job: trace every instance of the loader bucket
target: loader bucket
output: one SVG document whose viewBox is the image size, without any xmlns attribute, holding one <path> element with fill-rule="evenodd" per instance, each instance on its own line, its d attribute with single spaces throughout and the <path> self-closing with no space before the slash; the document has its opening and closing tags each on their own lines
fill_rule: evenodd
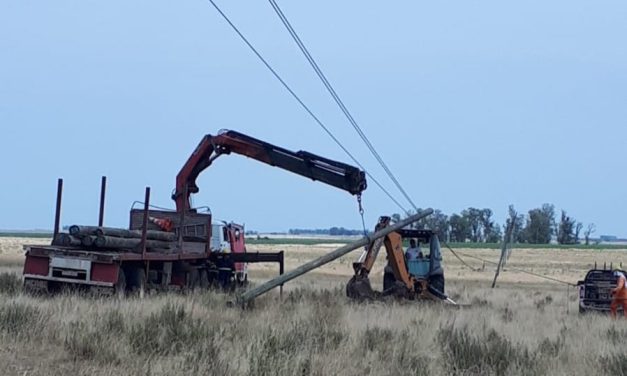
<svg viewBox="0 0 627 376">
<path fill-rule="evenodd" d="M 346 293 L 349 298 L 359 301 L 369 300 L 373 300 L 378 297 L 378 293 L 373 290 L 371 286 L 370 282 L 367 276 L 354 275 L 349 281 L 346 287 Z"/>
</svg>

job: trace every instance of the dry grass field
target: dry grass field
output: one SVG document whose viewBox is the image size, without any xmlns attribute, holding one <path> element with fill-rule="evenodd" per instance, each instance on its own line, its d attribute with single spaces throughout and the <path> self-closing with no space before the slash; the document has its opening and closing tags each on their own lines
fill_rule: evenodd
<svg viewBox="0 0 627 376">
<path fill-rule="evenodd" d="M 289 283 L 282 298 L 275 292 L 259 298 L 253 308 L 246 311 L 225 306 L 231 296 L 210 292 L 153 295 L 141 300 L 98 299 L 73 295 L 39 298 L 23 295 L 19 288 L 23 242 L 46 243 L 44 239 L 0 238 L 0 368 L 5 375 L 171 375 L 176 374 L 217 375 L 554 375 L 627 374 L 627 320 L 613 321 L 604 316 L 577 314 L 577 294 L 573 288 L 511 271 L 502 272 L 497 289 L 488 288 L 495 268 L 479 261 L 468 259 L 477 272 L 466 267 L 444 250 L 447 291 L 454 299 L 469 306 L 457 309 L 435 304 L 390 301 L 366 304 L 350 303 L 344 296 L 344 285 L 351 273 L 351 262 L 358 257 L 358 251 Z M 627 251 L 545 250 L 515 249 L 508 265 L 576 283 L 594 262 L 627 263 Z M 257 245 L 251 251 L 286 250 L 286 270 L 332 249 L 332 245 L 308 246 L 286 245 L 275 247 Z M 277 274 L 275 265 L 254 265 L 250 272 L 257 282 Z M 466 249 L 459 252 L 497 261 L 499 252 L 490 250 Z M 375 284 L 380 285 L 380 272 L 375 272 Z"/>
</svg>

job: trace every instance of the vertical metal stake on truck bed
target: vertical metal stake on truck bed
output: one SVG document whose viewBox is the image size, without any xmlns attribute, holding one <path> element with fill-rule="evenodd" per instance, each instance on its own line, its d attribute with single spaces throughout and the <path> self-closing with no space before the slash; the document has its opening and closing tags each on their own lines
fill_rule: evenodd
<svg viewBox="0 0 627 376">
<path fill-rule="evenodd" d="M 280 257 L 279 270 L 279 274 L 282 275 L 284 274 L 284 251 L 280 251 Z M 280 284 L 279 294 L 281 298 L 283 294 L 283 288 L 284 284 Z"/>
<path fill-rule="evenodd" d="M 60 178 L 58 179 L 57 192 L 56 207 L 55 214 L 55 219 L 53 233 L 53 238 L 52 242 L 54 243 L 59 233 L 60 224 L 61 206 L 62 198 L 63 184 L 63 180 L 64 179 Z"/>
<path fill-rule="evenodd" d="M 146 250 L 147 228 L 149 211 L 150 191 L 150 187 L 146 187 L 145 193 L 144 210 L 143 216 L 142 233 L 141 243 L 142 259 L 145 259 L 146 255 Z"/>
<path fill-rule="evenodd" d="M 104 219 L 105 198 L 106 186 L 106 176 L 102 176 L 101 181 L 100 201 L 99 212 L 98 227 L 103 227 Z"/>
</svg>

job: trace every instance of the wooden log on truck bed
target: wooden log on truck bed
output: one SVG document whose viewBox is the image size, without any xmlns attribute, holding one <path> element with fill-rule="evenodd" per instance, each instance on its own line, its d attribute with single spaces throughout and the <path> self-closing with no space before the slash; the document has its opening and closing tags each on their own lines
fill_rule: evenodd
<svg viewBox="0 0 627 376">
<path fill-rule="evenodd" d="M 69 227 L 69 234 L 73 236 L 78 236 L 95 235 L 95 233 L 98 228 L 99 227 L 93 226 L 92 226 L 73 225 Z"/>
<path fill-rule="evenodd" d="M 123 249 L 134 249 L 138 247 L 141 243 L 141 239 L 133 238 L 123 238 L 108 236 L 97 236 L 94 245 L 100 248 Z M 146 240 L 146 248 L 150 248 L 169 249 L 174 243 L 167 242 L 156 240 Z"/>
<path fill-rule="evenodd" d="M 82 244 L 81 239 L 72 236 L 66 233 L 59 233 L 55 239 L 54 240 L 53 245 L 70 246 L 81 246 Z"/>
<path fill-rule="evenodd" d="M 89 247 L 93 246 L 96 239 L 96 236 L 90 235 L 86 235 L 88 236 L 84 236 L 81 238 L 81 242 L 83 246 Z"/>
<path fill-rule="evenodd" d="M 98 236 L 107 236 L 125 238 L 137 239 L 141 239 L 142 233 L 140 230 L 130 230 L 118 228 L 100 227 L 94 232 Z M 154 240 L 164 241 L 168 242 L 177 240 L 176 234 L 169 232 L 153 230 L 147 230 L 147 239 Z"/>
</svg>

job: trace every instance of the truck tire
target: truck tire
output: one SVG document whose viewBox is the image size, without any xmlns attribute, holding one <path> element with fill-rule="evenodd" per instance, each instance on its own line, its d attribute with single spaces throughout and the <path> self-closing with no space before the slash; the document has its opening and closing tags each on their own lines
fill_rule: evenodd
<svg viewBox="0 0 627 376">
<path fill-rule="evenodd" d="M 204 290 L 208 289 L 209 285 L 208 273 L 206 269 L 201 269 L 199 273 L 199 285 L 202 290 Z"/>
<path fill-rule="evenodd" d="M 248 274 L 246 273 L 244 274 L 237 273 L 237 275 L 236 279 L 238 287 L 246 287 L 248 284 Z M 243 275 L 243 278 L 242 276 Z"/>
<path fill-rule="evenodd" d="M 25 278 L 23 284 L 23 290 L 27 295 L 37 296 L 44 295 L 48 293 L 48 282 L 46 281 L 34 280 L 29 278 Z"/>
<path fill-rule="evenodd" d="M 114 286 L 114 296 L 119 299 L 123 299 L 125 297 L 126 293 L 126 277 L 124 272 L 122 268 L 119 268 L 118 272 L 118 276 L 116 284 Z"/>
<path fill-rule="evenodd" d="M 141 299 L 145 298 L 146 288 L 146 275 L 144 269 L 140 267 L 129 269 L 128 274 L 129 272 L 128 280 L 129 278 L 128 287 L 129 291 L 132 295 Z"/>
<path fill-rule="evenodd" d="M 186 273 L 187 277 L 187 280 L 186 285 L 189 290 L 192 291 L 198 288 L 200 283 L 199 269 L 192 269 Z"/>
</svg>

